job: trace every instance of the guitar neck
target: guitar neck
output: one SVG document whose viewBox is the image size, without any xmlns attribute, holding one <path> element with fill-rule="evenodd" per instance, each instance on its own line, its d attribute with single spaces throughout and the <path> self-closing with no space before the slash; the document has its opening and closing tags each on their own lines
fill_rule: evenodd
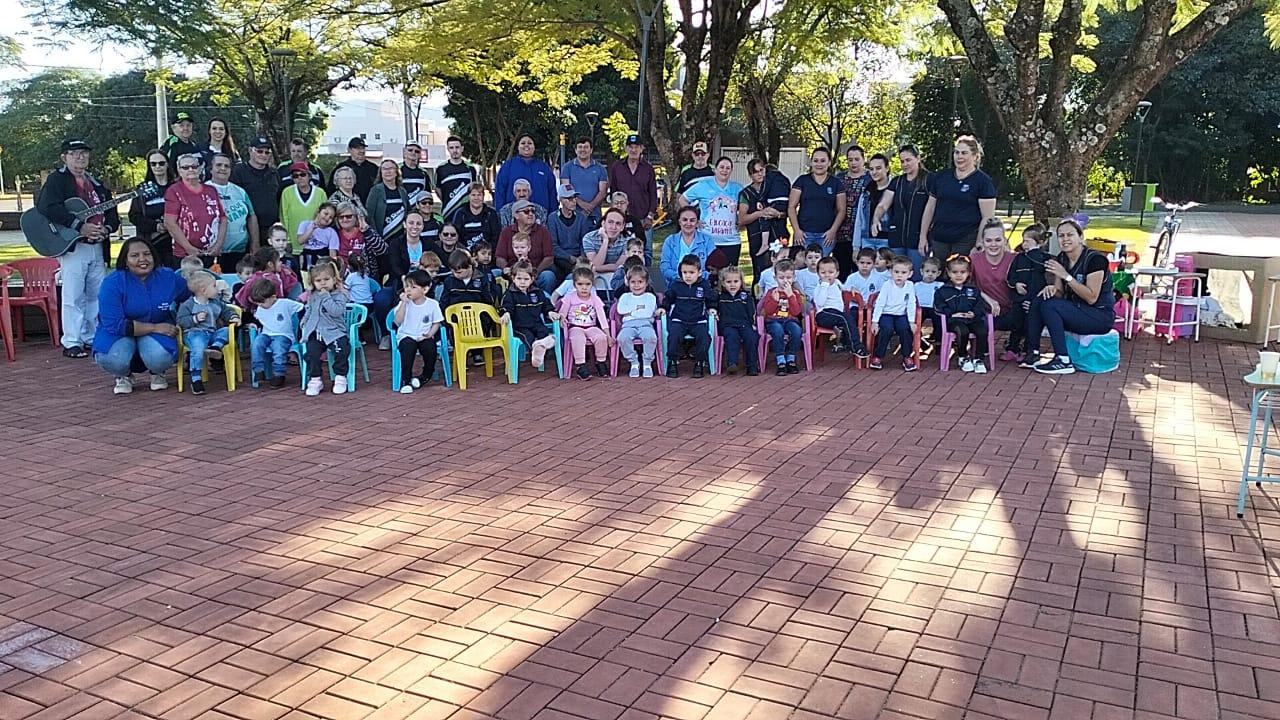
<svg viewBox="0 0 1280 720">
<path fill-rule="evenodd" d="M 79 220 L 83 220 L 115 206 L 139 196 L 139 191 L 134 190 L 115 197 L 75 213 L 75 215 Z"/>
</svg>

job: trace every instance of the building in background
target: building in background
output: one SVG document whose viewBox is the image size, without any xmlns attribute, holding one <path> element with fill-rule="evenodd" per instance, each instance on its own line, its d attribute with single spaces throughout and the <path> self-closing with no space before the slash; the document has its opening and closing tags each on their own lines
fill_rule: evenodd
<svg viewBox="0 0 1280 720">
<path fill-rule="evenodd" d="M 317 154 L 346 155 L 347 144 L 352 137 L 361 136 L 368 145 L 368 157 L 373 160 L 388 156 L 400 162 L 405 141 L 405 108 L 401 101 L 360 98 L 335 98 L 321 142 L 315 150 Z M 421 164 L 432 169 L 447 157 L 445 142 L 449 134 L 442 114 L 425 107 L 418 120 L 417 139 L 427 153 Z"/>
</svg>

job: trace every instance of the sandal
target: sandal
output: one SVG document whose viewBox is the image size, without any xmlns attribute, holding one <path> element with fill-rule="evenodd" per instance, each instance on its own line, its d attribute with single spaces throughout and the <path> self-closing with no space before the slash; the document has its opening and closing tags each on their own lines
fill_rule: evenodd
<svg viewBox="0 0 1280 720">
<path fill-rule="evenodd" d="M 89 356 L 89 352 L 82 346 L 74 346 L 72 347 L 64 347 L 62 353 L 64 357 L 76 359 L 82 359 Z"/>
</svg>

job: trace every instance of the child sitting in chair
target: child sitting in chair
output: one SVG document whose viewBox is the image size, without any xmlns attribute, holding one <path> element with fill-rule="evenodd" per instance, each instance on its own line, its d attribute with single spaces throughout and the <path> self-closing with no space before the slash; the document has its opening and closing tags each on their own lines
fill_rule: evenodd
<svg viewBox="0 0 1280 720">
<path fill-rule="evenodd" d="M 913 357 L 914 345 L 916 305 L 914 285 L 910 279 L 913 269 L 910 259 L 903 256 L 897 256 L 891 266 L 892 280 L 880 290 L 874 306 L 871 326 L 877 334 L 875 352 L 870 362 L 870 369 L 882 369 L 882 359 L 888 351 L 891 338 L 896 335 L 899 339 L 903 368 L 906 372 L 913 372 L 919 369 Z"/>
<path fill-rule="evenodd" d="M 534 266 L 527 260 L 519 260 L 510 267 L 511 285 L 502 297 L 500 322 L 510 323 L 512 334 L 522 342 L 529 351 L 531 364 L 539 371 L 543 370 L 546 352 L 555 350 L 557 340 L 545 323 L 559 319 L 545 291 L 534 284 Z"/>
<path fill-rule="evenodd" d="M 440 306 L 431 296 L 432 277 L 423 270 L 415 269 L 405 275 L 400 301 L 394 311 L 394 322 L 397 327 L 397 350 L 400 359 L 401 377 L 400 394 L 408 394 L 428 383 L 434 372 L 437 360 L 438 333 L 443 322 Z M 420 355 L 423 361 L 422 372 L 416 376 L 412 373 L 415 355 Z"/>
<path fill-rule="evenodd" d="M 253 319 L 260 329 L 251 346 L 251 380 L 261 373 L 273 389 L 285 386 L 286 364 L 288 355 L 296 341 L 294 317 L 306 307 L 298 301 L 278 297 L 277 287 L 270 279 L 260 278 L 249 285 L 249 296 L 256 309 Z M 270 364 L 270 373 L 268 374 L 268 360 Z"/>
<path fill-rule="evenodd" d="M 281 263 L 279 252 L 269 246 L 256 251 L 253 256 L 254 271 L 245 282 L 235 299 L 246 312 L 256 312 L 256 306 L 250 295 L 250 290 L 257 281 L 263 279 L 271 281 L 276 290 L 278 296 L 296 300 L 302 295 L 303 289 L 296 275 Z"/>
<path fill-rule="evenodd" d="M 859 333 L 856 307 L 851 305 L 847 314 L 844 305 L 844 290 L 838 278 L 838 264 L 834 257 L 827 256 L 820 259 L 818 263 L 819 282 L 811 296 L 816 314 L 814 320 L 818 327 L 830 329 L 836 333 L 833 348 L 850 352 L 860 359 L 869 357 Z"/>
<path fill-rule="evenodd" d="M 663 299 L 663 307 L 657 315 L 667 314 L 667 377 L 678 378 L 679 374 L 678 365 L 682 341 L 687 335 L 694 338 L 693 356 L 694 360 L 693 377 L 700 378 L 704 376 L 707 364 L 707 355 L 711 340 L 709 332 L 709 317 L 715 313 L 717 295 L 702 275 L 701 263 L 697 255 L 687 254 L 681 260 L 679 266 L 680 280 L 669 285 Z"/>
<path fill-rule="evenodd" d="M 656 359 L 657 336 L 653 324 L 657 303 L 656 297 L 649 289 L 648 274 L 643 265 L 642 255 L 638 265 L 631 268 L 627 277 L 627 284 L 630 291 L 617 297 L 616 309 L 622 322 L 617 339 L 622 354 L 630 363 L 629 377 L 653 377 L 652 361 Z M 637 341 L 642 344 L 641 354 L 637 354 L 635 347 Z"/>
<path fill-rule="evenodd" d="M 724 338 L 725 374 L 735 374 L 741 355 L 748 376 L 759 376 L 757 347 L 759 340 L 755 319 L 755 300 L 744 287 L 743 274 L 737 266 L 729 266 L 720 271 L 720 288 L 717 300 L 717 322 L 719 334 Z"/>
<path fill-rule="evenodd" d="M 807 297 L 812 299 L 815 291 L 820 281 L 819 264 L 823 257 L 822 246 L 817 243 L 811 243 L 805 248 L 804 259 L 804 267 L 797 269 L 795 282 L 800 291 Z"/>
<path fill-rule="evenodd" d="M 921 271 L 922 280 L 915 283 L 916 299 L 922 313 L 922 322 L 929 322 L 931 326 L 930 338 L 922 338 L 922 355 L 930 355 L 934 347 L 941 345 L 941 329 L 937 314 L 934 308 L 936 291 L 944 285 L 938 279 L 941 274 L 941 261 L 937 258 L 931 257 L 925 259 L 922 264 Z M 923 326 L 919 329 L 923 333 Z"/>
<path fill-rule="evenodd" d="M 991 309 L 979 289 L 969 283 L 971 272 L 971 262 L 968 256 L 958 255 L 947 262 L 949 283 L 938 289 L 933 299 L 937 314 L 946 317 L 948 331 L 955 334 L 955 350 L 962 371 L 983 374 L 987 373 L 987 364 L 991 359 L 984 360 L 988 343 L 986 318 Z M 974 336 L 973 353 L 969 352 L 969 334 Z"/>
<path fill-rule="evenodd" d="M 281 268 L 286 268 L 292 273 L 295 279 L 301 279 L 301 264 L 299 258 L 291 254 L 291 246 L 287 230 L 282 223 L 277 222 L 270 227 L 268 232 L 267 245 L 265 246 L 275 250 L 277 254 L 277 261 Z M 303 291 L 299 289 L 299 294 Z"/>
<path fill-rule="evenodd" d="M 229 341 L 228 327 L 239 324 L 239 318 L 234 308 L 221 300 L 217 295 L 215 278 L 211 273 L 202 270 L 191 272 L 186 281 L 192 296 L 182 303 L 177 314 L 177 325 L 183 330 L 183 341 L 187 349 L 191 383 L 192 395 L 204 395 L 203 372 L 206 356 L 216 359 L 222 358 L 221 350 Z"/>
<path fill-rule="evenodd" d="M 232 303 L 234 298 L 231 288 L 222 277 L 205 268 L 199 257 L 195 256 L 185 256 L 180 262 L 179 274 L 189 281 L 193 274 L 199 272 L 210 276 L 214 280 L 215 296 L 224 303 Z"/>
<path fill-rule="evenodd" d="M 761 309 L 765 322 L 765 327 L 771 339 L 771 347 L 775 357 L 778 376 L 799 373 L 796 357 L 803 344 L 803 327 L 800 320 L 805 310 L 804 296 L 794 285 L 795 268 L 791 260 L 783 260 L 775 266 L 778 285 L 763 296 Z"/>
<path fill-rule="evenodd" d="M 567 339 L 573 353 L 573 362 L 577 367 L 576 375 L 581 379 L 588 380 L 592 377 L 586 366 L 586 347 L 589 341 L 594 348 L 596 373 L 601 378 L 608 377 L 608 366 L 604 359 L 607 348 L 615 342 L 608 332 L 607 316 L 604 305 L 595 291 L 595 271 L 590 267 L 577 267 L 571 275 L 575 292 L 561 299 L 558 308 L 562 317 Z"/>
</svg>

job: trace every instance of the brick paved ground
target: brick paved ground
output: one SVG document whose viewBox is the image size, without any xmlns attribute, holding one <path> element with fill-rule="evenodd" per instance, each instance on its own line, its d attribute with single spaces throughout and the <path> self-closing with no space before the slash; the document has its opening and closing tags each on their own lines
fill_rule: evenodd
<svg viewBox="0 0 1280 720">
<path fill-rule="evenodd" d="M 480 379 L 466 393 L 436 389 L 404 397 L 386 389 L 385 355 L 374 352 L 376 385 L 344 398 L 212 388 L 205 398 L 146 392 L 115 398 L 101 373 L 30 344 L 0 374 L 0 719 L 65 718 L 589 719 L 1044 718 L 1280 718 L 1280 506 L 1255 490 L 1243 522 L 1233 508 L 1247 396 L 1238 379 L 1254 350 L 1208 342 L 1172 346 L 1145 337 L 1124 346 L 1125 362 L 1117 374 L 1049 379 L 1004 366 L 991 376 L 861 371 L 830 365 L 799 377 L 570 382 L 537 376 L 515 388 Z"/>
</svg>

